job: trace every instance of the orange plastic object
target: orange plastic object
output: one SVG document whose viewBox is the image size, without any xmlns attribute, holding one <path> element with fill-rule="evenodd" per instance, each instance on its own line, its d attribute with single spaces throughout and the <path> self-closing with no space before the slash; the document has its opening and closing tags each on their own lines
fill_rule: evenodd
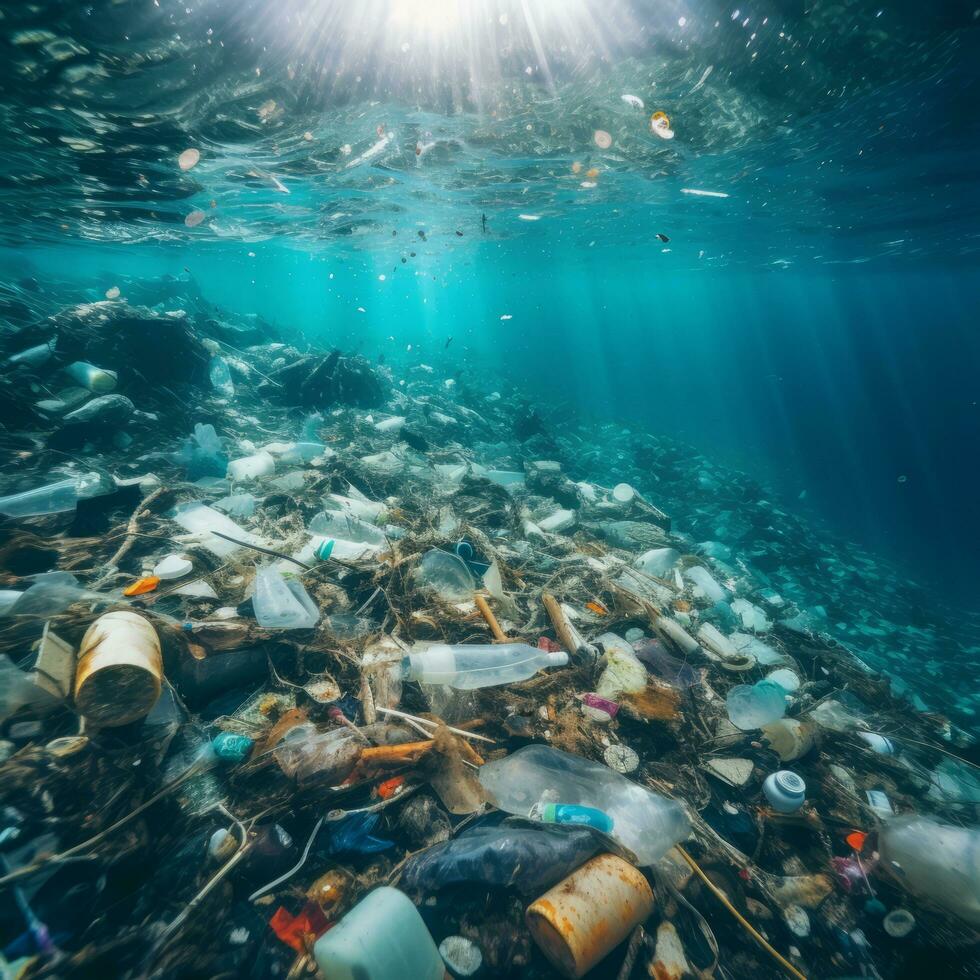
<svg viewBox="0 0 980 980">
<path fill-rule="evenodd" d="M 670 124 L 668 116 L 662 111 L 655 111 L 651 117 L 651 123 L 656 124 L 662 121 L 668 128 Z"/>
<path fill-rule="evenodd" d="M 585 603 L 586 608 L 598 615 L 608 615 L 608 609 L 600 603 L 592 601 Z"/>
<path fill-rule="evenodd" d="M 847 843 L 851 846 L 853 850 L 860 852 L 862 851 L 867 837 L 867 833 L 860 831 L 853 831 L 845 838 Z"/>
<path fill-rule="evenodd" d="M 143 578 L 139 579 L 123 591 L 123 596 L 137 596 L 154 591 L 157 587 L 160 581 L 159 577 L 153 576 Z"/>
<path fill-rule="evenodd" d="M 285 907 L 280 906 L 269 921 L 269 925 L 280 940 L 300 954 L 304 952 L 309 944 L 325 931 L 330 924 L 317 904 L 311 901 L 307 901 L 300 913 L 294 917 Z"/>
<path fill-rule="evenodd" d="M 377 788 L 377 795 L 382 799 L 388 799 L 396 794 L 405 783 L 405 776 L 396 776 L 379 784 Z"/>
</svg>

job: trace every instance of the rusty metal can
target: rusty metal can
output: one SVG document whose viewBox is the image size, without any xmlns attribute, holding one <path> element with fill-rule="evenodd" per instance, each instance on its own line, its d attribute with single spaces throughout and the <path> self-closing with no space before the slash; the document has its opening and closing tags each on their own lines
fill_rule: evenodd
<svg viewBox="0 0 980 980">
<path fill-rule="evenodd" d="M 565 976 L 576 980 L 593 968 L 650 915 L 654 905 L 653 895 L 646 879 L 636 868 L 617 856 L 606 853 L 593 858 L 532 903 L 526 911 L 526 923 L 535 941 L 548 960 Z"/>
</svg>

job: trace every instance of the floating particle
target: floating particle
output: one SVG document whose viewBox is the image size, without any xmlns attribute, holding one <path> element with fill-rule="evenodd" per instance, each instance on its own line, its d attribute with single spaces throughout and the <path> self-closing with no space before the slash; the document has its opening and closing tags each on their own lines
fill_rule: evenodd
<svg viewBox="0 0 980 980">
<path fill-rule="evenodd" d="M 576 161 L 571 164 L 571 171 L 573 174 L 577 174 L 581 172 L 583 166 L 581 162 Z"/>
<path fill-rule="evenodd" d="M 629 94 L 623 94 L 621 97 L 622 101 L 634 108 L 643 109 L 644 107 L 644 103 L 642 99 L 635 95 Z"/>
<path fill-rule="evenodd" d="M 366 312 L 365 308 L 361 307 L 357 307 L 357 312 L 362 313 L 366 313 Z"/>
<path fill-rule="evenodd" d="M 118 286 L 113 286 L 106 290 L 104 295 L 106 299 L 113 300 L 120 296 L 120 290 Z"/>
<path fill-rule="evenodd" d="M 670 121 L 667 115 L 661 111 L 657 111 L 651 116 L 650 127 L 653 134 L 663 139 L 668 140 L 674 138 L 674 132 L 670 127 Z"/>
<path fill-rule="evenodd" d="M 598 168 L 593 167 L 589 169 L 586 173 L 586 177 L 590 179 L 594 179 L 598 177 L 600 172 Z"/>
<path fill-rule="evenodd" d="M 682 27 L 682 28 L 686 26 L 687 21 L 686 17 L 682 16 L 678 18 L 678 26 Z"/>
<path fill-rule="evenodd" d="M 510 314 L 504 314 L 500 316 L 500 320 L 503 321 L 508 321 L 512 319 L 512 315 Z"/>
<path fill-rule="evenodd" d="M 260 121 L 265 122 L 269 120 L 277 110 L 277 104 L 274 100 L 270 99 L 261 104 L 257 110 Z"/>
<path fill-rule="evenodd" d="M 379 274 L 377 278 L 379 279 L 377 280 L 382 282 L 386 281 L 386 275 L 384 274 Z"/>
<path fill-rule="evenodd" d="M 376 128 L 376 133 L 378 137 L 382 137 L 385 132 L 385 124 L 381 122 Z"/>
<path fill-rule="evenodd" d="M 352 152 L 352 148 L 350 144 L 345 144 L 340 147 L 340 153 L 344 156 L 349 156 Z"/>
<path fill-rule="evenodd" d="M 698 256 L 698 260 L 703 258 L 705 253 L 704 250 L 699 250 Z"/>
<path fill-rule="evenodd" d="M 593 137 L 594 141 L 599 148 L 605 150 L 611 147 L 613 140 L 611 136 L 607 131 L 601 130 L 596 130 Z"/>
<path fill-rule="evenodd" d="M 585 189 L 592 189 L 597 187 L 597 182 L 589 180 L 585 180 L 580 183 L 580 186 Z"/>
<path fill-rule="evenodd" d="M 423 241 L 426 241 L 426 233 L 423 229 L 419 229 L 417 232 L 418 237 Z"/>
<path fill-rule="evenodd" d="M 457 237 L 463 237 L 464 234 L 463 231 L 457 229 L 455 233 Z"/>
<path fill-rule="evenodd" d="M 536 221 L 540 220 L 541 216 L 539 215 L 525 214 L 523 213 L 518 216 L 520 220 L 527 221 Z"/>
<path fill-rule="evenodd" d="M 498 21 L 501 26 L 507 26 L 509 18 L 507 12 L 499 14 Z"/>
<path fill-rule="evenodd" d="M 256 257 L 256 253 L 252 251 L 247 252 L 248 257 L 252 258 Z"/>
<path fill-rule="evenodd" d="M 696 196 L 718 198 L 729 198 L 729 193 L 698 189 L 682 188 L 680 193 Z"/>
<path fill-rule="evenodd" d="M 194 210 L 187 215 L 184 220 L 185 226 L 189 228 L 193 228 L 201 224 L 204 220 L 206 216 L 205 212 L 200 210 Z"/>
<path fill-rule="evenodd" d="M 668 236 L 662 233 L 657 233 L 657 237 L 660 241 L 667 244 L 670 240 Z"/>
<path fill-rule="evenodd" d="M 402 42 L 401 49 L 402 53 L 408 53 L 410 50 L 410 42 Z"/>
<path fill-rule="evenodd" d="M 313 135 L 311 131 L 306 131 L 303 135 L 303 139 L 308 142 L 313 140 Z"/>
<path fill-rule="evenodd" d="M 902 484 L 906 483 L 908 479 L 907 475 L 902 474 L 904 475 L 900 475 L 897 479 L 898 484 Z"/>
<path fill-rule="evenodd" d="M 178 161 L 179 168 L 183 171 L 188 171 L 197 165 L 200 159 L 200 152 L 194 148 L 185 149 L 179 156 Z"/>
</svg>

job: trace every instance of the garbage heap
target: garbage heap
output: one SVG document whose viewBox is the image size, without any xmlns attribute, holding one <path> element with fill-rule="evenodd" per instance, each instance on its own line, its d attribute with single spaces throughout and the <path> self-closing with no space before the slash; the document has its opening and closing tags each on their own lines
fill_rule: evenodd
<svg viewBox="0 0 980 980">
<path fill-rule="evenodd" d="M 560 432 L 543 409 L 421 364 L 396 373 L 339 351 L 301 352 L 282 342 L 232 348 L 226 338 L 248 330 L 227 314 L 171 314 L 118 300 L 65 308 L 6 336 L 5 395 L 20 407 L 1 437 L 11 460 L 0 505 L 0 807 L 0 936 L 3 976 L 324 977 L 659 977 L 974 975 L 980 919 L 980 785 L 973 737 L 939 714 L 921 710 L 844 646 L 807 624 L 807 609 L 774 588 L 778 509 L 728 538 L 698 543 L 686 528 L 709 519 L 717 530 L 764 510 L 762 490 L 738 473 L 680 465 L 687 451 L 666 439 L 627 433 L 599 441 L 596 427 L 565 419 Z M 684 472 L 697 510 L 672 521 L 668 502 L 685 498 Z M 162 338 L 147 359 L 132 338 Z"/>
</svg>

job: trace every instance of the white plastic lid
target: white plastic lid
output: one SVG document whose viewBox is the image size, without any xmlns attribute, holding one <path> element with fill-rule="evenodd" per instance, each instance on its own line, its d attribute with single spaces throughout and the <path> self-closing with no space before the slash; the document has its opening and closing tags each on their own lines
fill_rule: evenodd
<svg viewBox="0 0 980 980">
<path fill-rule="evenodd" d="M 628 483 L 619 483 L 613 489 L 612 494 L 615 499 L 622 503 L 629 503 L 635 496 L 635 491 Z"/>
</svg>

